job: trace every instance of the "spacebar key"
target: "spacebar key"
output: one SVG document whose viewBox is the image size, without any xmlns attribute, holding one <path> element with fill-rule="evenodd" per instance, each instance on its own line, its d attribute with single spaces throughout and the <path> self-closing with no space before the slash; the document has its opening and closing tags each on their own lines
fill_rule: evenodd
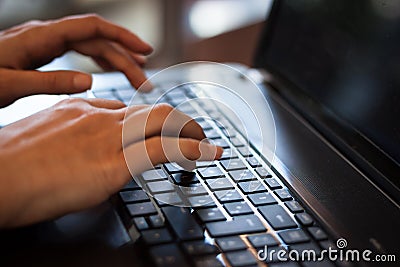
<svg viewBox="0 0 400 267">
<path fill-rule="evenodd" d="M 211 237 L 218 237 L 232 235 L 249 234 L 247 233 L 261 232 L 266 231 L 266 229 L 259 219 L 255 216 L 253 217 L 247 216 L 243 218 L 237 218 L 231 221 L 223 221 L 207 223 L 206 227 L 208 230 Z"/>
<path fill-rule="evenodd" d="M 168 206 L 168 207 L 161 208 L 165 216 L 178 237 L 182 240 L 187 240 L 200 239 L 204 238 L 203 231 L 199 224 L 195 221 L 194 217 L 190 212 L 188 208 Z"/>
</svg>

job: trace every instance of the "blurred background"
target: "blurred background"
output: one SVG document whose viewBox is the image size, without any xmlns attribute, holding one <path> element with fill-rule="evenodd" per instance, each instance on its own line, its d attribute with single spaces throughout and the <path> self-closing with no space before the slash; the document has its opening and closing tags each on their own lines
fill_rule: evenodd
<svg viewBox="0 0 400 267">
<path fill-rule="evenodd" d="M 33 19 L 47 20 L 73 14 L 96 13 L 133 31 L 146 41 L 153 45 L 156 51 L 150 56 L 147 68 L 157 68 L 169 66 L 181 62 L 196 60 L 208 60 L 222 62 L 239 62 L 251 66 L 252 54 L 257 42 L 261 24 L 266 18 L 273 0 L 33 0 L 0 0 L 0 30 Z M 79 69 L 90 72 L 97 72 L 101 70 L 88 59 L 69 52 L 67 55 L 53 62 L 52 67 L 79 66 Z"/>
</svg>

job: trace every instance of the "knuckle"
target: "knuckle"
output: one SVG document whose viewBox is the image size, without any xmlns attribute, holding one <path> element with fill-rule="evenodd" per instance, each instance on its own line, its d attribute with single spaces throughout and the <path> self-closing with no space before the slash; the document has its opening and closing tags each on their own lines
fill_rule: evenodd
<svg viewBox="0 0 400 267">
<path fill-rule="evenodd" d="M 156 104 L 154 107 L 155 113 L 159 116 L 163 118 L 165 118 L 175 109 L 172 106 L 166 103 L 159 103 L 161 104 Z"/>
<path fill-rule="evenodd" d="M 113 118 L 110 113 L 98 108 L 92 107 L 91 108 L 86 110 L 83 115 L 84 119 L 88 121 L 89 122 L 94 122 L 99 123 L 100 121 L 102 125 L 107 125 L 108 128 Z"/>
<path fill-rule="evenodd" d="M 85 113 L 85 109 L 83 104 L 86 102 L 82 99 L 74 98 L 69 98 L 61 101 L 57 104 L 54 107 L 55 112 L 63 114 L 68 114 L 66 115 L 72 118 L 82 117 Z"/>
<path fill-rule="evenodd" d="M 99 24 L 104 22 L 104 20 L 100 15 L 93 13 L 91 14 L 89 14 L 84 17 L 84 19 L 88 21 L 90 23 L 96 28 L 100 25 Z"/>
<path fill-rule="evenodd" d="M 68 98 L 63 100 L 62 100 L 58 103 L 61 105 L 72 105 L 81 104 L 87 102 L 84 99 L 80 98 Z"/>
</svg>

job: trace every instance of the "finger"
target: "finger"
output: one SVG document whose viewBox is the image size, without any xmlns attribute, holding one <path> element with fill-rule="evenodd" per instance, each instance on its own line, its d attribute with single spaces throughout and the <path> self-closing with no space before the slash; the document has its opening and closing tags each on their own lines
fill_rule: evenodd
<svg viewBox="0 0 400 267">
<path fill-rule="evenodd" d="M 146 43 L 137 36 L 128 30 L 122 27 L 105 20 L 97 15 L 79 15 L 77 16 L 69 16 L 56 21 L 52 27 L 52 31 L 57 34 L 58 38 L 61 38 L 64 43 L 81 41 L 96 38 L 104 38 L 119 43 L 128 49 L 134 52 L 148 54 L 152 52 L 152 49 L 150 45 Z"/>
<path fill-rule="evenodd" d="M 221 157 L 223 151 L 221 147 L 214 146 L 208 143 L 192 139 L 182 138 L 164 137 L 156 136 L 136 143 L 129 146 L 124 149 L 124 154 L 131 174 L 136 175 L 141 173 L 146 170 L 150 169 L 154 166 L 162 163 L 171 162 L 184 162 L 197 160 L 200 161 L 209 161 L 217 159 Z"/>
<path fill-rule="evenodd" d="M 132 115 L 125 118 L 123 131 L 124 135 L 124 144 L 127 145 L 150 137 L 159 135 L 177 137 L 179 136 L 201 140 L 205 139 L 206 137 L 200 125 L 189 116 L 183 113 L 169 105 L 165 104 L 158 104 L 136 112 Z"/>
<path fill-rule="evenodd" d="M 133 59 L 130 54 L 127 53 L 125 49 L 106 40 L 102 39 L 96 39 L 74 43 L 70 45 L 71 49 L 85 55 L 97 58 L 102 58 L 104 61 L 115 69 L 124 73 L 130 82 L 135 88 L 139 88 L 141 84 L 143 84 L 146 79 L 146 77 L 143 71 Z"/>
<path fill-rule="evenodd" d="M 143 55 L 135 53 L 134 53 L 127 51 L 130 55 L 140 67 L 143 67 L 147 62 L 147 58 Z"/>
<path fill-rule="evenodd" d="M 122 102 L 117 100 L 110 100 L 98 98 L 93 98 L 91 99 L 86 99 L 86 103 L 87 101 L 91 106 L 99 108 L 112 109 L 121 109 L 127 106 Z"/>
<path fill-rule="evenodd" d="M 100 57 L 92 57 L 92 58 L 96 63 L 99 66 L 105 71 L 107 72 L 108 71 L 113 71 L 115 70 L 113 66 L 107 62 L 107 61 Z"/>
<path fill-rule="evenodd" d="M 29 95 L 42 93 L 53 94 L 65 93 L 68 94 L 81 92 L 90 89 L 92 83 L 92 79 L 91 75 L 84 73 L 73 71 L 55 71 L 47 72 L 6 69 L 1 69 L 2 83 L 0 86 L 7 85 L 7 87 L 3 90 L 9 90 L 11 94 L 14 94 L 19 97 Z"/>
</svg>

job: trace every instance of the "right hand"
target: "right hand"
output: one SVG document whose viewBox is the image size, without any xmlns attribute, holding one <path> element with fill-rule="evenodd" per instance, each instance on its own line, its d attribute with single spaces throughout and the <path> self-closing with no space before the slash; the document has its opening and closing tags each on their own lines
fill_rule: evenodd
<svg viewBox="0 0 400 267">
<path fill-rule="evenodd" d="M 122 102 L 100 99 L 68 99 L 54 106 L 8 126 L 0 130 L 0 164 L 2 168 L 0 175 L 0 227 L 11 227 L 24 225 L 52 218 L 91 207 L 105 200 L 120 189 L 132 178 L 126 164 L 123 151 L 125 149 L 130 168 L 134 175 L 151 168 L 155 165 L 169 161 L 202 160 L 214 160 L 221 156 L 223 149 L 200 141 L 206 138 L 202 128 L 191 118 L 167 105 L 125 107 Z M 124 122 L 124 140 L 122 140 L 123 126 Z M 127 116 L 124 121 L 125 112 Z"/>
</svg>

